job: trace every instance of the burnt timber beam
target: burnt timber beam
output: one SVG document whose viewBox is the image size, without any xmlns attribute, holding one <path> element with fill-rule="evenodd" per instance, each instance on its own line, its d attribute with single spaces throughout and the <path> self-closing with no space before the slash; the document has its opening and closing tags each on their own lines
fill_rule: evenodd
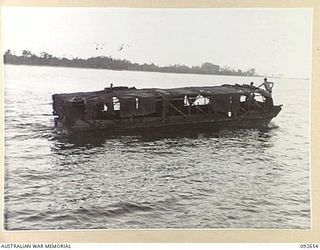
<svg viewBox="0 0 320 250">
<path fill-rule="evenodd" d="M 169 105 L 170 106 L 175 110 L 186 118 L 187 118 L 189 117 L 180 110 L 172 104 L 170 102 Z"/>
</svg>

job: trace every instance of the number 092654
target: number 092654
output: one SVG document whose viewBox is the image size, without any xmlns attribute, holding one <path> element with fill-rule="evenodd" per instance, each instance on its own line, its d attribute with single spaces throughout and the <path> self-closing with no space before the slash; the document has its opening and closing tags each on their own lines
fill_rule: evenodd
<svg viewBox="0 0 320 250">
<path fill-rule="evenodd" d="M 309 244 L 303 243 L 305 244 L 300 244 L 300 248 L 305 249 L 317 249 L 318 248 L 318 244 Z"/>
</svg>

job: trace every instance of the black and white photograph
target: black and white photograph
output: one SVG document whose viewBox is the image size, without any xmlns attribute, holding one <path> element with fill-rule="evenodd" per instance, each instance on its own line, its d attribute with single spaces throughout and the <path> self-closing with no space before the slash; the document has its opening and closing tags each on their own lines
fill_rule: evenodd
<svg viewBox="0 0 320 250">
<path fill-rule="evenodd" d="M 310 121 L 313 8 L 145 8 L 93 7 L 1 7 L 4 108 L 4 154 L 3 229 L 7 231 L 139 229 L 207 229 L 218 230 L 271 229 L 312 230 L 310 152 Z"/>
</svg>

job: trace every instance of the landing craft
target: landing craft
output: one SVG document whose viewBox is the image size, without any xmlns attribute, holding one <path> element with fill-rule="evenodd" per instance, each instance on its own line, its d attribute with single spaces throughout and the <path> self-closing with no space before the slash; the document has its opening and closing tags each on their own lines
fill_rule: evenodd
<svg viewBox="0 0 320 250">
<path fill-rule="evenodd" d="M 228 128 L 257 128 L 266 127 L 271 120 L 278 115 L 281 110 L 282 105 L 274 105 L 271 92 L 261 88 L 245 84 L 241 85 L 237 84 L 225 84 L 220 86 L 190 87 L 166 89 L 155 88 L 137 89 L 133 87 L 110 87 L 100 91 L 57 94 L 53 94 L 53 113 L 55 117 L 55 128 L 60 133 L 69 134 L 86 131 L 103 131 L 109 134 L 117 134 L 125 132 L 133 132 L 154 130 L 155 131 L 180 130 L 196 129 L 194 130 Z"/>
</svg>

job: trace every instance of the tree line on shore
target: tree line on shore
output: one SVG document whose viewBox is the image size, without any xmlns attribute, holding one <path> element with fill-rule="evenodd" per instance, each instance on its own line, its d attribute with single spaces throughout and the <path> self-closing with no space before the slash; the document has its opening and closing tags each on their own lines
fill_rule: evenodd
<svg viewBox="0 0 320 250">
<path fill-rule="evenodd" d="M 23 50 L 21 55 L 14 54 L 11 50 L 7 50 L 4 55 L 4 64 L 25 65 L 36 65 L 55 66 L 66 67 L 89 68 L 119 70 L 142 71 L 156 72 L 177 73 L 203 74 L 222 75 L 254 76 L 256 73 L 254 68 L 245 71 L 240 69 L 236 70 L 226 66 L 222 67 L 209 62 L 205 62 L 200 66 L 173 65 L 167 66 L 158 66 L 153 63 L 148 64 L 146 63 L 143 64 L 133 63 L 127 60 L 119 59 L 115 59 L 109 56 L 102 56 L 92 57 L 85 59 L 75 57 L 71 59 L 63 57 L 64 58 L 56 57 L 46 52 L 41 52 L 39 56 L 27 50 Z"/>
</svg>

